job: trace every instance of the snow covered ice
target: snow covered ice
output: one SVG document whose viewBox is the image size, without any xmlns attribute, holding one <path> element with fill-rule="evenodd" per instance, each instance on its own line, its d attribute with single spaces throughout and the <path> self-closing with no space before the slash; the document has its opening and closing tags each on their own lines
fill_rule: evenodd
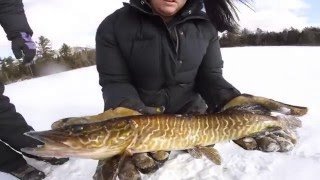
<svg viewBox="0 0 320 180">
<path fill-rule="evenodd" d="M 309 107 L 309 113 L 301 118 L 304 126 L 298 130 L 300 139 L 294 150 L 288 153 L 265 153 L 258 151 L 248 151 L 244 150 L 232 142 L 219 143 L 215 146 L 222 156 L 222 166 L 217 166 L 205 158 L 199 159 L 194 159 L 188 154 L 174 152 L 163 168 L 151 175 L 144 175 L 142 179 L 161 180 L 268 180 L 296 180 L 300 179 L 317 180 L 320 168 L 320 85 L 319 80 L 320 74 L 319 47 L 244 47 L 242 48 L 223 48 L 222 52 L 225 63 L 224 67 L 224 77 L 242 92 L 265 97 L 295 105 L 305 106 Z M 28 123 L 38 130 L 47 130 L 54 121 L 65 117 L 91 115 L 100 113 L 103 109 L 103 102 L 97 74 L 95 67 L 88 67 L 16 83 L 7 85 L 5 93 L 16 106 L 17 110 L 24 116 Z M 52 166 L 30 159 L 26 159 L 34 166 L 48 173 L 47 180 L 59 180 L 63 179 L 74 180 L 85 180 L 92 179 L 97 164 L 96 160 L 78 159 L 72 159 L 62 166 Z M 15 180 L 10 176 L 0 172 L 0 180 Z"/>
</svg>

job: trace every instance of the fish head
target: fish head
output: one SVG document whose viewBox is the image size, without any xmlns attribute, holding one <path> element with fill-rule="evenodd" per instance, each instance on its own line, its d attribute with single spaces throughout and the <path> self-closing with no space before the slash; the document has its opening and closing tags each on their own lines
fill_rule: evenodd
<svg viewBox="0 0 320 180">
<path fill-rule="evenodd" d="M 60 158 L 71 157 L 76 157 L 92 159 L 104 159 L 122 153 L 131 143 L 134 138 L 134 133 L 129 123 L 126 123 L 121 121 L 114 123 L 114 121 L 104 123 L 100 122 L 99 123 L 85 124 L 73 125 L 62 128 L 52 130 L 44 131 L 35 131 L 24 133 L 28 136 L 38 140 L 44 143 L 44 144 L 34 148 L 23 148 L 22 151 L 29 154 L 42 157 L 56 157 Z"/>
</svg>

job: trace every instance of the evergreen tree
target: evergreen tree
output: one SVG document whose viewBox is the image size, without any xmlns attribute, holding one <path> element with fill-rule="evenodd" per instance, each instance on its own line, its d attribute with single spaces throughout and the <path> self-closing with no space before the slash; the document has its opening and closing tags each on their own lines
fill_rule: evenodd
<svg viewBox="0 0 320 180">
<path fill-rule="evenodd" d="M 72 52 L 71 47 L 64 43 L 60 49 L 59 50 L 59 55 L 62 59 L 69 58 L 72 56 Z"/>
<path fill-rule="evenodd" d="M 320 43 L 320 38 L 319 40 L 320 34 L 320 30 L 319 28 L 311 27 L 306 27 L 308 28 L 304 28 L 302 32 L 299 40 L 299 44 L 304 45 L 319 45 Z"/>
<path fill-rule="evenodd" d="M 287 39 L 287 43 L 285 44 L 290 45 L 297 45 L 300 37 L 300 32 L 299 30 L 294 28 L 290 28 L 289 32 L 288 30 Z"/>
<path fill-rule="evenodd" d="M 54 58 L 55 54 L 54 50 L 52 48 L 51 41 L 47 38 L 43 36 L 40 36 L 37 43 L 38 46 L 37 51 L 37 60 L 41 61 L 45 61 L 52 60 Z"/>
</svg>

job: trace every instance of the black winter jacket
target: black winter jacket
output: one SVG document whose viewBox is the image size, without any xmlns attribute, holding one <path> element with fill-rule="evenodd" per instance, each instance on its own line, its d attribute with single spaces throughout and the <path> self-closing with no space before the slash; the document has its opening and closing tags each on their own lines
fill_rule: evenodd
<svg viewBox="0 0 320 180">
<path fill-rule="evenodd" d="M 2 26 L 6 33 L 9 40 L 11 40 L 20 35 L 20 32 L 24 32 L 29 34 L 32 35 L 33 33 L 27 21 L 24 11 L 22 0 L 0 0 L 0 25 Z"/>
<path fill-rule="evenodd" d="M 198 0 L 188 0 L 184 7 L 172 21 L 166 23 L 158 16 L 153 13 L 149 5 L 144 0 L 131 0 L 129 4 L 125 3 L 123 8 L 118 10 L 106 18 L 100 25 L 97 31 L 96 38 L 96 59 L 99 76 L 105 102 L 105 109 L 113 108 L 118 106 L 124 101 L 129 100 L 136 103 L 137 108 L 144 106 L 166 106 L 166 113 L 177 113 L 187 104 L 200 94 L 204 99 L 211 111 L 216 111 L 229 100 L 240 93 L 222 77 L 223 62 L 221 56 L 217 30 L 209 21 L 206 15 L 202 10 L 202 3 Z"/>
</svg>

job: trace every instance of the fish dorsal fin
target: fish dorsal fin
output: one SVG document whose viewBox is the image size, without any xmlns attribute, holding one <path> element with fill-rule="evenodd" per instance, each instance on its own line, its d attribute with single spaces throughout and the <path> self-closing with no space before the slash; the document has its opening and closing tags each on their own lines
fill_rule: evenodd
<svg viewBox="0 0 320 180">
<path fill-rule="evenodd" d="M 237 112 L 246 112 L 254 114 L 267 115 L 271 115 L 271 111 L 263 106 L 261 105 L 257 105 L 259 104 L 254 105 L 250 104 L 251 105 L 241 105 L 233 107 L 230 108 L 223 111 L 221 112 L 230 112 L 228 113 Z"/>
<path fill-rule="evenodd" d="M 188 149 L 187 151 L 192 157 L 196 159 L 200 159 L 202 156 L 202 155 L 201 151 L 197 148 L 192 148 L 194 149 Z"/>
<path fill-rule="evenodd" d="M 212 147 L 199 146 L 197 147 L 196 147 L 199 151 L 211 161 L 216 164 L 219 165 L 221 165 L 221 157 L 219 153 L 216 149 Z"/>
</svg>

